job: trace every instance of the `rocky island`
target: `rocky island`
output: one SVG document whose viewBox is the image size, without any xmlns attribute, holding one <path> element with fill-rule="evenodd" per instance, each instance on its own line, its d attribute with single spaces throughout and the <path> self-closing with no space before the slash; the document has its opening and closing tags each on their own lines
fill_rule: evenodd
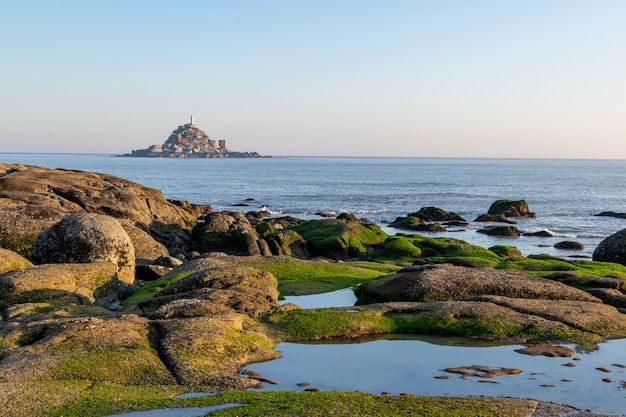
<svg viewBox="0 0 626 417">
<path fill-rule="evenodd" d="M 553 355 L 563 348 L 550 343 L 575 343 L 582 349 L 591 349 L 602 340 L 626 337 L 626 237 L 619 233 L 601 244 L 602 258 L 569 261 L 546 255 L 523 256 L 513 247 L 500 245 L 485 249 L 457 239 L 401 233 L 390 237 L 377 225 L 349 214 L 307 221 L 290 217 L 273 218 L 262 212 L 212 211 L 210 206 L 165 199 L 160 191 L 107 174 L 0 163 L 0 416 L 102 416 L 129 410 L 239 403 L 242 415 L 254 416 L 323 415 L 467 415 L 541 417 L 550 415 L 591 416 L 568 407 L 527 399 L 477 397 L 455 398 L 337 392 L 254 392 L 245 389 L 276 381 L 242 370 L 248 364 L 280 357 L 275 344 L 389 333 L 432 333 L 529 345 Z M 279 305 L 279 295 L 318 293 L 358 285 L 358 306 L 304 309 L 294 304 Z M 424 221 L 462 221 L 451 214 L 428 206 L 409 216 Z M 177 394 L 201 391 L 219 392 L 211 396 L 183 398 Z M 524 214 L 504 210 L 506 218 Z"/>
<path fill-rule="evenodd" d="M 130 154 L 119 155 L 125 157 L 148 157 L 171 158 L 259 158 L 264 157 L 255 152 L 246 152 L 232 151 L 227 148 L 225 140 L 212 140 L 206 132 L 196 127 L 194 120 L 194 116 L 192 115 L 189 123 L 181 126 L 174 130 L 163 145 L 155 144 L 145 149 L 133 150 Z"/>
</svg>

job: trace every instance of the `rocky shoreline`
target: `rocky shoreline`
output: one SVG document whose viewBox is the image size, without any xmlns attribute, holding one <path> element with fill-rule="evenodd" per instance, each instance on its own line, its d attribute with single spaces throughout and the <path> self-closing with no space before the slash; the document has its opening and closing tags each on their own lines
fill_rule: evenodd
<svg viewBox="0 0 626 417">
<path fill-rule="evenodd" d="M 80 381 L 124 387 L 172 386 L 187 390 L 231 391 L 251 387 L 259 381 L 239 374 L 246 364 L 276 358 L 275 343 L 396 332 L 451 334 L 532 345 L 541 342 L 570 342 L 588 350 L 604 339 L 626 337 L 626 282 L 625 235 L 619 231 L 594 251 L 594 260 L 568 261 L 546 255 L 523 257 L 511 246 L 478 247 L 452 238 L 431 238 L 402 232 L 390 237 L 377 225 L 349 214 L 315 220 L 271 216 L 266 212 L 212 212 L 211 206 L 166 200 L 160 191 L 106 174 L 0 163 L 0 383 L 12 392 L 33 383 L 70 384 Z M 358 284 L 359 305 L 350 309 L 303 310 L 294 305 L 279 305 L 279 294 L 314 293 Z M 410 231 L 433 224 L 467 221 L 458 216 L 433 207 L 427 207 L 395 221 L 395 226 Z M 524 201 L 495 201 L 486 216 L 493 222 L 502 222 L 509 228 L 516 217 L 534 216 Z M 0 403 L 9 404 L 11 400 L 0 396 Z"/>
</svg>

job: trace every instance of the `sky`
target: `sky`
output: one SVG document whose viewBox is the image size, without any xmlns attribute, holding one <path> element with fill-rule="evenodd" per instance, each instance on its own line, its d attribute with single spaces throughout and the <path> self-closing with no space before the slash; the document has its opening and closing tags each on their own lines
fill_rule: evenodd
<svg viewBox="0 0 626 417">
<path fill-rule="evenodd" d="M 194 115 L 196 125 L 214 139 L 225 139 L 230 150 L 255 151 L 265 155 L 567 158 L 626 159 L 626 1 L 620 0 L 215 0 L 54 0 L 0 0 L 0 152 L 123 153 L 165 142 L 171 132 Z"/>
</svg>

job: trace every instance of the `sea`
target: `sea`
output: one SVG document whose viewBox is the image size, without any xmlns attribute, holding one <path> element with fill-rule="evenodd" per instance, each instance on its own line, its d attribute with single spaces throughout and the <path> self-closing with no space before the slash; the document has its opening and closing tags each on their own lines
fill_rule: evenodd
<svg viewBox="0 0 626 417">
<path fill-rule="evenodd" d="M 252 159 L 185 159 L 116 157 L 109 154 L 72 154 L 0 153 L 0 162 L 26 164 L 112 174 L 161 190 L 166 198 L 211 205 L 214 211 L 228 210 L 247 211 L 269 210 L 274 217 L 285 216 L 312 219 L 348 212 L 378 224 L 389 234 L 412 232 L 388 227 L 389 222 L 427 206 L 433 206 L 457 213 L 470 222 L 468 227 L 453 227 L 442 233 L 419 233 L 423 235 L 452 237 L 485 247 L 501 244 L 515 246 L 525 255 L 548 254 L 566 258 L 591 258 L 594 250 L 603 239 L 626 227 L 626 218 L 595 216 L 604 211 L 626 212 L 626 160 L 445 158 L 357 157 L 322 157 L 292 156 Z M 493 237 L 476 232 L 489 224 L 474 222 L 476 217 L 487 212 L 491 203 L 499 199 L 526 200 L 537 218 L 518 220 L 517 227 L 522 232 L 548 231 L 552 237 L 521 236 L 516 238 Z M 553 248 L 555 243 L 570 239 L 584 244 L 584 250 L 570 251 Z"/>
</svg>

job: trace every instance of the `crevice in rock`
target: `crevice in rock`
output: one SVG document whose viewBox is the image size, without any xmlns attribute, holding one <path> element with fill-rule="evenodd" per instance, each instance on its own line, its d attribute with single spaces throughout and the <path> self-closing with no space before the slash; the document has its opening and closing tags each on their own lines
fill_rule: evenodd
<svg viewBox="0 0 626 417">
<path fill-rule="evenodd" d="M 80 197 L 76 195 L 74 191 L 67 191 L 54 187 L 50 187 L 50 191 L 56 195 L 64 199 L 76 204 L 82 208 L 82 209 L 87 210 L 84 202 Z"/>
<path fill-rule="evenodd" d="M 158 322 L 152 321 L 149 326 L 149 334 L 148 336 L 150 345 L 157 353 L 161 361 L 168 370 L 178 385 L 182 385 L 182 378 L 173 359 L 163 346 L 162 341 L 164 337 L 164 332 L 162 326 Z"/>
</svg>

